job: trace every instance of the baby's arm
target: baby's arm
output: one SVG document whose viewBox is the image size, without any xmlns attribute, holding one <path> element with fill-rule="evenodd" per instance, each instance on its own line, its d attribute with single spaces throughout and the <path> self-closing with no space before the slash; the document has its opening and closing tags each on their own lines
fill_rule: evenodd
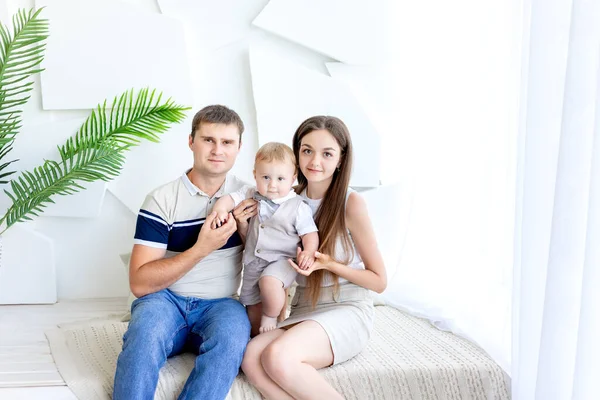
<svg viewBox="0 0 600 400">
<path fill-rule="evenodd" d="M 211 228 L 214 229 L 220 226 L 227 221 L 230 212 L 234 207 L 234 201 L 231 195 L 226 195 L 218 199 L 213 208 L 213 212 L 216 212 L 217 214 L 211 225 Z"/>
<path fill-rule="evenodd" d="M 297 263 L 300 268 L 305 270 L 311 267 L 315 260 L 314 253 L 318 250 L 319 244 L 319 237 L 318 232 L 314 232 L 308 233 L 302 236 L 302 241 L 303 249 L 298 255 L 297 259 Z"/>
<path fill-rule="evenodd" d="M 302 240 L 303 250 L 297 252 L 297 264 L 301 269 L 306 270 L 316 261 L 314 256 L 319 247 L 319 240 L 318 229 L 313 219 L 311 208 L 306 203 L 302 203 L 299 207 L 296 217 L 295 226 L 298 233 Z"/>
</svg>

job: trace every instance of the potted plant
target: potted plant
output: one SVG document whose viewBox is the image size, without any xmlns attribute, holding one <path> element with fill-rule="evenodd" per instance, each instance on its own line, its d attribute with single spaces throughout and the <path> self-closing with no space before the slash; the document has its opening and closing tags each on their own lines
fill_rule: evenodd
<svg viewBox="0 0 600 400">
<path fill-rule="evenodd" d="M 28 221 L 42 213 L 45 207 L 54 202 L 57 197 L 75 193 L 84 189 L 82 183 L 100 180 L 109 181 L 118 176 L 125 162 L 125 153 L 145 140 L 158 142 L 161 134 L 165 133 L 171 125 L 183 121 L 187 108 L 176 104 L 170 99 L 163 101 L 161 93 L 147 88 L 139 90 L 129 90 L 117 97 L 108 106 L 106 100 L 94 109 L 75 135 L 58 147 L 56 160 L 44 160 L 42 164 L 29 171 L 21 171 L 19 175 L 14 177 L 15 171 L 11 171 L 11 165 L 15 160 L 6 161 L 22 123 L 20 107 L 28 101 L 33 87 L 32 75 L 39 73 L 48 32 L 48 21 L 40 17 L 41 10 L 19 10 L 13 18 L 13 30 L 0 23 L 0 185 L 9 186 L 3 190 L 13 203 L 0 218 L 0 245 L 4 244 L 4 249 L 0 249 L 0 303 L 11 302 L 1 297 L 3 287 L 16 284 L 14 276 L 7 272 L 6 268 L 26 268 L 26 265 L 13 266 L 2 263 L 2 256 L 10 242 L 10 235 L 19 222 Z M 20 238 L 13 238 L 17 244 Z"/>
</svg>

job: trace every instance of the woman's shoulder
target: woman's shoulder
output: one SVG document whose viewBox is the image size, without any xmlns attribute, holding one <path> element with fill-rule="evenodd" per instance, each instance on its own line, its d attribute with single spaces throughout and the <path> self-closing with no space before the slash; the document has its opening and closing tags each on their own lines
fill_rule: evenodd
<svg viewBox="0 0 600 400">
<path fill-rule="evenodd" d="M 366 202 L 362 196 L 357 192 L 353 190 L 351 192 L 350 189 L 347 196 L 346 209 L 346 217 L 349 222 L 353 220 L 357 217 L 363 215 L 367 210 Z"/>
</svg>

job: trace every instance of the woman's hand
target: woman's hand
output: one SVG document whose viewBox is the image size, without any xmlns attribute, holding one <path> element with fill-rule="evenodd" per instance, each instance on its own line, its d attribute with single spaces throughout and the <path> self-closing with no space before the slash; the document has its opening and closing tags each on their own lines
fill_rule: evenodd
<svg viewBox="0 0 600 400">
<path fill-rule="evenodd" d="M 254 216 L 258 214 L 258 202 L 253 199 L 245 199 L 234 209 L 232 214 L 236 221 L 239 234 L 241 235 L 244 242 L 249 225 L 249 219 Z"/>
<path fill-rule="evenodd" d="M 314 271 L 323 269 L 327 271 L 334 261 L 330 256 L 316 251 L 314 255 L 315 259 L 314 263 L 306 269 L 301 269 L 292 259 L 288 259 L 288 261 L 293 268 L 300 274 L 306 276 L 310 275 Z"/>
</svg>

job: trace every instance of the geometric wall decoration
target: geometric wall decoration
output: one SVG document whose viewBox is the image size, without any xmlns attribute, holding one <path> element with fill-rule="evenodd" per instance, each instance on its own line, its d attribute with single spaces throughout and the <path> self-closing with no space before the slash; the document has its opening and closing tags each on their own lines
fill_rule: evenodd
<svg viewBox="0 0 600 400">
<path fill-rule="evenodd" d="M 385 0 L 362 1 L 358 0 L 272 0 L 264 9 L 253 22 L 255 26 L 343 62 L 350 64 L 368 64 L 382 60 L 384 47 L 384 23 L 386 4 Z"/>
<path fill-rule="evenodd" d="M 403 125 L 406 119 L 405 108 L 399 107 L 400 103 L 393 98 L 399 94 L 391 90 L 396 74 L 401 73 L 389 65 L 349 65 L 342 63 L 333 63 L 327 62 L 326 66 L 331 77 L 347 86 L 359 102 L 380 135 L 381 143 L 381 152 L 379 160 L 381 165 L 381 183 L 385 185 L 394 183 L 412 181 L 414 172 L 415 136 L 413 129 L 405 129 Z"/>
<path fill-rule="evenodd" d="M 53 240 L 34 230 L 30 224 L 19 223 L 14 225 L 0 237 L 1 244 L 0 263 L 0 304 L 22 304 L 55 303 L 57 299 L 57 290 Z"/>
<path fill-rule="evenodd" d="M 248 35 L 252 29 L 251 22 L 267 4 L 269 0 L 221 0 L 217 1 L 203 0 L 157 0 L 162 14 L 178 19 L 183 23 L 188 34 L 186 38 L 190 47 L 194 51 L 200 51 L 205 54 L 242 39 Z"/>
<path fill-rule="evenodd" d="M 44 61 L 42 65 L 46 70 L 41 73 L 43 108 L 47 110 L 93 108 L 105 99 L 111 100 L 117 95 L 131 88 L 151 87 L 163 92 L 166 97 L 172 97 L 179 104 L 189 105 L 193 102 L 189 82 L 189 68 L 186 58 L 184 30 L 180 21 L 119 1 L 105 0 L 96 2 L 73 0 L 36 0 L 36 7 L 46 6 L 41 16 L 50 20 L 50 34 Z"/>
<path fill-rule="evenodd" d="M 176 179 L 184 173 L 186 169 L 192 166 L 193 158 L 192 153 L 188 146 L 189 127 L 191 126 L 191 116 L 183 122 L 173 127 L 160 138 L 160 143 L 144 142 L 127 153 L 127 158 L 122 171 L 118 177 L 107 184 L 107 188 L 133 213 L 137 214 L 147 194 L 154 189 Z M 187 111 L 189 116 L 192 111 Z"/>
<path fill-rule="evenodd" d="M 303 120 L 314 115 L 331 115 L 341 118 L 348 127 L 352 137 L 354 152 L 354 164 L 351 185 L 359 187 L 374 187 L 380 184 L 380 169 L 378 162 L 380 151 L 380 141 L 378 133 L 360 105 L 345 86 L 332 78 L 280 58 L 258 45 L 250 44 L 250 64 L 259 135 L 259 146 L 272 140 L 289 144 L 296 129 Z"/>
</svg>

